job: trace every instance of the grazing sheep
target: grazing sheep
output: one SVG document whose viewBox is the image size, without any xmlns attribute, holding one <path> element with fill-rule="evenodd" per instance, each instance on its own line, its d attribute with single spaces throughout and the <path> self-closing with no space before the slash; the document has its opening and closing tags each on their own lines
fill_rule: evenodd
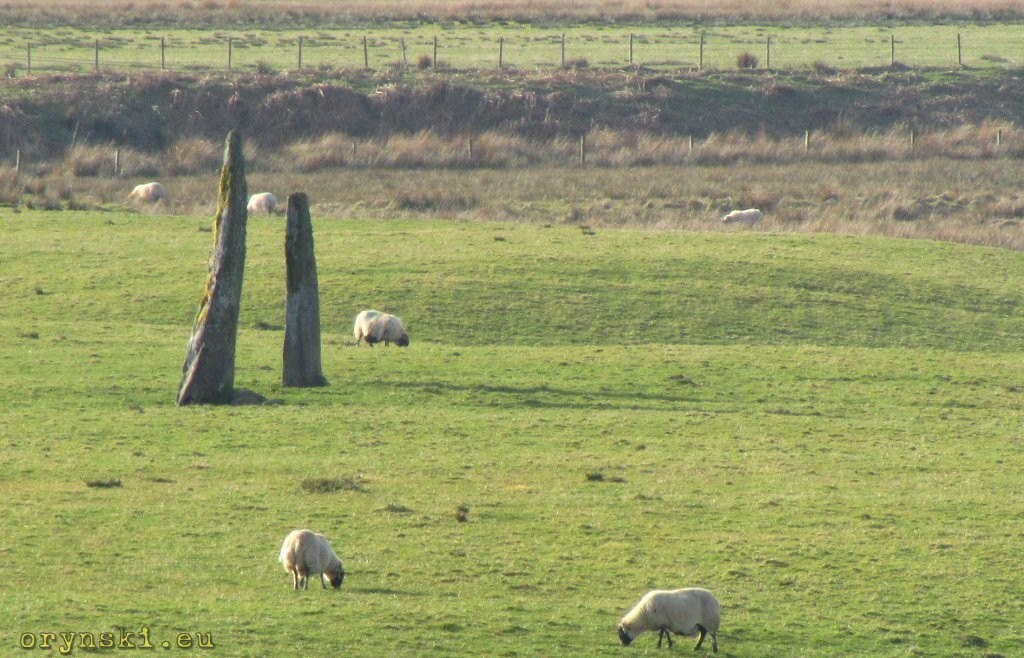
<svg viewBox="0 0 1024 658">
<path fill-rule="evenodd" d="M 323 589 L 326 589 L 324 578 L 325 574 L 333 587 L 337 589 L 341 587 L 345 574 L 342 563 L 324 536 L 308 530 L 295 530 L 284 539 L 278 560 L 283 563 L 285 570 L 293 575 L 293 589 L 298 590 L 301 584 L 303 590 L 308 589 L 308 579 L 310 575 L 319 575 Z"/>
<path fill-rule="evenodd" d="M 734 210 L 725 215 L 721 220 L 723 224 L 740 224 L 746 226 L 752 226 L 761 222 L 763 218 L 763 214 L 761 210 L 752 208 L 744 210 Z"/>
<path fill-rule="evenodd" d="M 263 213 L 269 215 L 273 214 L 276 209 L 277 205 L 276 197 L 271 193 L 265 192 L 250 195 L 247 206 L 247 212 L 251 214 Z"/>
<path fill-rule="evenodd" d="M 659 630 L 658 645 L 660 649 L 663 636 L 668 638 L 668 646 L 672 646 L 671 633 L 686 636 L 700 635 L 694 650 L 698 650 L 709 633 L 712 639 L 714 652 L 718 652 L 717 633 L 720 622 L 720 607 L 718 601 L 710 591 L 700 588 L 687 588 L 675 590 L 653 590 L 644 595 L 631 611 L 622 618 L 618 627 L 618 635 L 621 643 L 625 646 L 643 632 Z"/>
<path fill-rule="evenodd" d="M 409 345 L 409 339 L 401 320 L 395 316 L 374 310 L 364 310 L 356 316 L 354 326 L 354 334 L 358 346 L 364 339 L 368 346 L 372 347 L 374 343 L 384 342 L 387 347 L 393 341 L 397 346 L 404 347 Z"/>
<path fill-rule="evenodd" d="M 129 199 L 145 203 L 154 203 L 167 198 L 167 190 L 159 181 L 136 185 L 129 195 Z"/>
</svg>

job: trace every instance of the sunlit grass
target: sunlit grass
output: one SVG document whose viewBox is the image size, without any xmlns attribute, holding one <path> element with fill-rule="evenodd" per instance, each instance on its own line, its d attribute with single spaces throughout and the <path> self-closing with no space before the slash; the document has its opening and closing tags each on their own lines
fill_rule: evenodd
<svg viewBox="0 0 1024 658">
<path fill-rule="evenodd" d="M 720 655 L 968 655 L 1020 653 L 1016 519 L 1021 507 L 1021 261 L 1016 252 L 922 241 L 747 233 L 659 232 L 495 223 L 315 218 L 327 388 L 281 389 L 279 367 L 283 307 L 283 229 L 278 218 L 251 219 L 236 384 L 281 400 L 271 407 L 174 407 L 174 393 L 210 246 L 209 217 L 2 210 L 4 308 L 0 312 L 0 428 L 5 574 L 20 585 L 0 591 L 8 647 L 44 632 L 148 630 L 157 646 L 183 633 L 207 634 L 222 655 L 359 655 L 621 655 L 613 625 L 641 593 L 652 587 L 701 584 L 717 592 L 724 605 Z M 341 591 L 294 593 L 275 556 L 286 532 L 310 526 L 330 535 L 349 572 Z M 400 313 L 413 337 L 409 349 L 356 348 L 350 332 L 353 313 L 368 304 Z M 652 638 L 643 638 L 630 652 L 656 654 Z"/>
</svg>

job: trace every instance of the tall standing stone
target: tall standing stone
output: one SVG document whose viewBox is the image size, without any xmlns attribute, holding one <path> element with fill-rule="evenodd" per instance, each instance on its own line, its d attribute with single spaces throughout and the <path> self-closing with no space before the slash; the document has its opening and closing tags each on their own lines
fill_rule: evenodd
<svg viewBox="0 0 1024 658">
<path fill-rule="evenodd" d="M 206 286 L 187 349 L 177 400 L 177 405 L 213 403 L 231 403 L 234 391 L 234 363 L 246 248 L 247 200 L 248 196 L 241 136 L 237 131 L 231 131 L 227 137 L 223 165 L 220 178 L 217 211 L 214 221 L 214 246 Z"/>
<path fill-rule="evenodd" d="M 321 345 L 318 285 L 312 226 L 307 195 L 303 193 L 294 193 L 289 195 L 287 203 L 287 220 L 285 246 L 287 290 L 284 336 L 282 385 L 298 387 L 319 386 L 327 384 L 321 370 Z"/>
</svg>

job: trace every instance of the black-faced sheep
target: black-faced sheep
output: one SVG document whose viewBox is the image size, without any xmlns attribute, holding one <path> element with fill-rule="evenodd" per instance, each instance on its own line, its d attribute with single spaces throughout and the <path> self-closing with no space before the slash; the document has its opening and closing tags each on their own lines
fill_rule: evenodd
<svg viewBox="0 0 1024 658">
<path fill-rule="evenodd" d="M 345 574 L 342 563 L 324 536 L 308 530 L 294 530 L 286 537 L 281 548 L 279 560 L 293 577 L 293 589 L 308 589 L 308 578 L 312 575 L 319 575 L 322 586 L 326 590 L 324 580 L 325 576 L 336 590 L 341 587 Z"/>
<path fill-rule="evenodd" d="M 247 212 L 250 214 L 256 214 L 261 213 L 269 215 L 273 214 L 276 209 L 277 205 L 276 197 L 272 193 L 266 192 L 261 192 L 250 196 L 247 205 Z"/>
<path fill-rule="evenodd" d="M 165 187 L 160 183 L 155 181 L 135 186 L 129 195 L 129 199 L 144 203 L 154 203 L 167 198 L 167 192 Z"/>
<path fill-rule="evenodd" d="M 710 591 L 700 588 L 686 588 L 675 590 L 653 590 L 644 595 L 631 611 L 622 618 L 618 627 L 618 636 L 623 646 L 628 645 L 639 635 L 648 631 L 659 630 L 658 648 L 664 636 L 668 638 L 668 646 L 672 646 L 671 634 L 686 636 L 700 635 L 694 650 L 698 650 L 709 633 L 712 639 L 714 652 L 718 652 L 717 633 L 720 622 L 720 607 L 718 601 Z"/>
<path fill-rule="evenodd" d="M 744 210 L 734 210 L 725 215 L 722 219 L 722 223 L 726 225 L 733 224 L 738 224 L 746 226 L 753 226 L 761 222 L 763 218 L 763 211 L 752 208 Z"/>
<path fill-rule="evenodd" d="M 409 339 L 401 320 L 395 316 L 374 310 L 365 310 L 356 315 L 353 332 L 358 347 L 361 341 L 365 341 L 370 348 L 375 343 L 384 342 L 387 347 L 392 341 L 399 347 L 409 346 Z"/>
</svg>

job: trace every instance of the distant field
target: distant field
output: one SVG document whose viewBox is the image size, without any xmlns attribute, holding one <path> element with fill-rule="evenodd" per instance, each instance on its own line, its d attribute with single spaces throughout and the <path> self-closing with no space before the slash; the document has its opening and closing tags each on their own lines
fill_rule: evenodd
<svg viewBox="0 0 1024 658">
<path fill-rule="evenodd" d="M 44 5 L 28 0 L 3 0 L 0 9 L 14 19 L 26 22 L 81 22 L 120 23 L 136 21 L 214 22 L 219 24 L 260 20 L 288 20 L 318 22 L 344 22 L 389 19 L 435 20 L 630 21 L 697 19 L 713 20 L 838 21 L 893 19 L 953 20 L 1021 16 L 1021 6 L 1014 0 L 856 0 L 839 3 L 828 0 L 800 0 L 785 2 L 766 0 L 578 0 L 568 3 L 557 0 L 489 0 L 485 2 L 456 0 L 374 0 L 362 3 L 338 0 L 207 0 L 201 3 L 174 3 L 149 0 L 130 2 L 123 0 L 57 0 Z"/>
<path fill-rule="evenodd" d="M 0 593 L 0 654 L 17 655 L 47 632 L 137 632 L 144 627 L 157 648 L 185 633 L 224 656 L 668 655 L 648 634 L 627 651 L 618 646 L 614 624 L 646 588 L 699 584 L 718 592 L 724 607 L 719 656 L 1014 656 L 1024 652 L 1019 561 L 1024 459 L 1023 263 L 1018 252 L 924 241 L 777 234 L 612 230 L 500 223 L 314 218 L 328 388 L 284 391 L 279 385 L 284 285 L 281 219 L 251 218 L 235 384 L 280 399 L 279 406 L 175 408 L 173 398 L 210 248 L 210 217 L 0 210 L 0 283 L 6 292 L 0 314 L 0 486 L 5 586 Z M 307 525 L 330 535 L 350 572 L 341 591 L 294 593 L 275 556 L 287 531 Z M 350 317 L 368 305 L 396 312 L 406 320 L 413 344 L 405 350 L 354 348 Z M 468 523 L 454 519 L 460 505 L 469 506 Z M 673 652 L 692 653 L 686 639 Z"/>
<path fill-rule="evenodd" d="M 704 68 L 735 69 L 740 53 L 755 55 L 758 67 L 803 68 L 819 65 L 841 68 L 886 67 L 894 60 L 909 66 L 940 67 L 1014 67 L 1022 64 L 1022 24 L 1008 22 L 928 25 L 912 24 L 817 27 L 811 26 L 682 24 L 672 25 L 608 25 L 544 26 L 509 23 L 399 23 L 347 29 L 157 29 L 100 29 L 9 27 L 0 38 L 0 64 L 16 74 L 26 72 L 31 61 L 32 72 L 48 70 L 86 72 L 98 68 L 107 70 L 211 70 L 274 71 L 293 70 L 300 62 L 299 38 L 303 67 L 337 69 L 385 69 L 404 64 L 417 67 L 424 56 L 432 67 L 436 37 L 438 65 L 454 69 L 497 69 L 500 63 L 504 68 L 552 70 L 563 64 L 562 38 L 564 34 L 566 64 L 617 69 L 630 65 L 630 42 L 632 34 L 632 63 L 655 69 Z"/>
</svg>

